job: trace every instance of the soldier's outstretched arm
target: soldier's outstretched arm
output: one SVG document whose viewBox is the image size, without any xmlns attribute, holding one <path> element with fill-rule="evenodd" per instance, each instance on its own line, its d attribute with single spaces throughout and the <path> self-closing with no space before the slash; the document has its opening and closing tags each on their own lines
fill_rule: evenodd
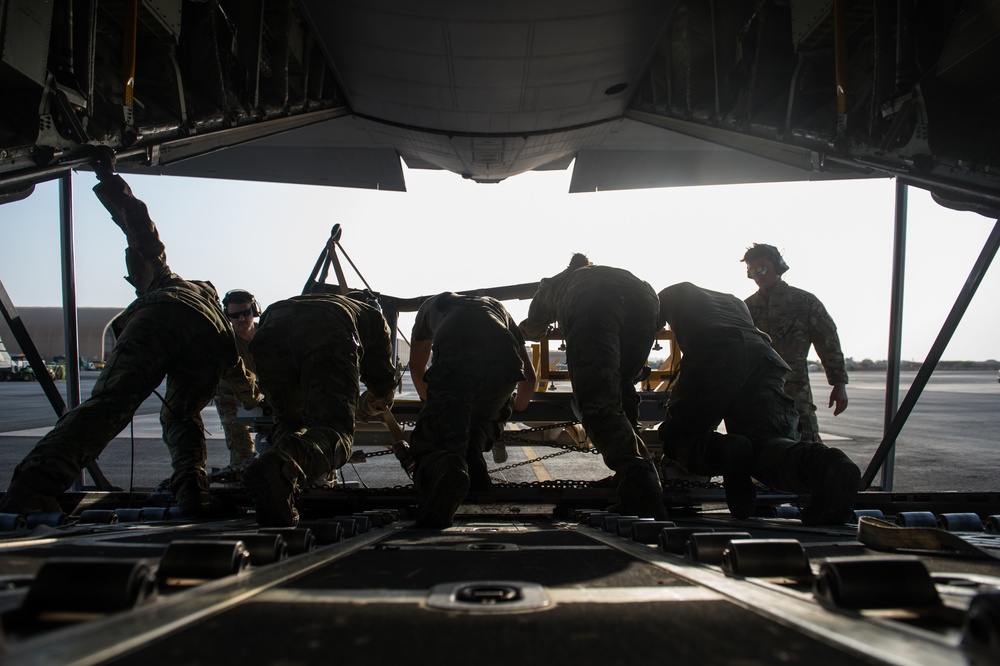
<svg viewBox="0 0 1000 666">
<path fill-rule="evenodd" d="M 530 304 L 527 318 L 520 322 L 519 327 L 524 337 L 528 340 L 539 341 L 545 338 L 549 331 L 555 317 L 555 305 L 552 301 L 552 290 L 547 281 L 543 278 L 535 295 Z"/>
<path fill-rule="evenodd" d="M 94 191 L 98 198 L 111 215 L 113 219 L 126 235 L 129 247 L 134 251 L 151 260 L 161 259 L 165 265 L 165 247 L 160 239 L 155 225 L 149 216 L 147 206 L 134 196 L 128 184 L 119 175 L 109 175 L 94 187 Z"/>
<path fill-rule="evenodd" d="M 128 244 L 126 251 L 126 263 L 129 273 L 126 278 L 136 289 L 136 294 L 143 295 L 161 276 L 170 272 L 166 260 L 165 247 L 144 203 L 134 196 L 128 184 L 119 176 L 113 173 L 114 165 L 114 154 L 108 149 L 101 149 L 98 153 L 100 158 L 95 166 L 95 171 L 100 182 L 94 188 L 95 194 L 125 234 Z"/>
</svg>

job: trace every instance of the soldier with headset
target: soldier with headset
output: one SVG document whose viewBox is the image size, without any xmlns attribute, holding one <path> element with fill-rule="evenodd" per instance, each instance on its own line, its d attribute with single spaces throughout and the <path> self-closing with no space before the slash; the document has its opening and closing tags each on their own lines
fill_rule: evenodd
<svg viewBox="0 0 1000 666">
<path fill-rule="evenodd" d="M 770 336 L 773 347 L 790 368 L 785 378 L 785 392 L 794 399 L 799 418 L 799 431 L 803 442 L 821 442 L 808 370 L 807 357 L 811 347 L 815 347 L 830 386 L 829 406 L 834 408 L 834 417 L 846 410 L 848 403 L 846 387 L 848 377 L 836 325 L 824 306 L 815 295 L 787 284 L 781 277 L 790 268 L 774 245 L 755 244 L 745 252 L 742 260 L 747 265 L 747 276 L 757 284 L 758 291 L 745 299 L 755 326 Z"/>
<path fill-rule="evenodd" d="M 238 400 L 236 392 L 224 378 L 218 385 L 214 399 L 214 403 L 224 431 L 226 444 L 230 454 L 230 470 L 237 471 L 254 457 L 254 439 L 249 427 L 236 421 L 238 410 Z M 245 367 L 249 372 L 254 373 L 254 365 L 249 346 L 257 330 L 257 319 L 261 313 L 261 307 L 252 293 L 243 289 L 234 289 L 227 292 L 222 300 L 223 309 L 235 332 L 237 349 Z"/>
</svg>

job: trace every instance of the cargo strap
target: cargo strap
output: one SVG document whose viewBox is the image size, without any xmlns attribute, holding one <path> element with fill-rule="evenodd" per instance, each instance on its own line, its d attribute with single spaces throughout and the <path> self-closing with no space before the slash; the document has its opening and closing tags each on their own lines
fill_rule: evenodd
<svg viewBox="0 0 1000 666">
<path fill-rule="evenodd" d="M 1000 550 L 983 548 L 975 545 L 965 538 L 942 529 L 923 527 L 901 527 L 887 521 L 868 516 L 861 516 L 858 523 L 858 540 L 863 544 L 876 550 L 939 554 L 944 555 L 1000 559 Z"/>
</svg>

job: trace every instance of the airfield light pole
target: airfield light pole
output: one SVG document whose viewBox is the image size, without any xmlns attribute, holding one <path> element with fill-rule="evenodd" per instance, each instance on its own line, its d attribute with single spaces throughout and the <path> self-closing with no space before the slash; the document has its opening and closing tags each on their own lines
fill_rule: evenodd
<svg viewBox="0 0 1000 666">
<path fill-rule="evenodd" d="M 907 220 L 908 191 L 906 184 L 897 178 L 895 185 L 895 216 L 889 334 L 888 362 L 886 380 L 883 437 L 888 433 L 898 410 L 901 356 L 902 322 Z M 895 443 L 894 440 L 882 467 L 880 482 L 883 491 L 892 491 L 894 479 Z"/>
</svg>

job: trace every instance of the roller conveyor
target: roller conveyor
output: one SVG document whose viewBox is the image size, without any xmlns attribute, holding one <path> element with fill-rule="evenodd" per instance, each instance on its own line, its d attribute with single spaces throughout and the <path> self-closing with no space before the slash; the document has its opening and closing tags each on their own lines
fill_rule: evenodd
<svg viewBox="0 0 1000 666">
<path fill-rule="evenodd" d="M 857 527 L 807 528 L 794 519 L 762 518 L 734 521 L 725 513 L 702 513 L 643 530 L 643 522 L 605 512 L 561 509 L 557 517 L 525 504 L 517 516 L 487 512 L 463 513 L 454 528 L 442 531 L 416 529 L 403 512 L 378 511 L 318 519 L 282 535 L 258 529 L 251 519 L 212 522 L 158 521 L 110 524 L 70 523 L 9 532 L 0 549 L 0 572 L 7 587 L 0 598 L 7 663 L 111 663 L 152 665 L 186 663 L 313 663 L 324 658 L 347 664 L 406 660 L 423 663 L 465 655 L 479 663 L 617 662 L 623 659 L 661 659 L 670 663 L 911 664 L 997 663 L 997 600 L 1000 590 L 1000 536 L 990 532 L 954 532 L 982 550 L 982 557 L 876 551 L 859 542 Z M 679 543 L 677 532 L 691 530 Z"/>
</svg>

